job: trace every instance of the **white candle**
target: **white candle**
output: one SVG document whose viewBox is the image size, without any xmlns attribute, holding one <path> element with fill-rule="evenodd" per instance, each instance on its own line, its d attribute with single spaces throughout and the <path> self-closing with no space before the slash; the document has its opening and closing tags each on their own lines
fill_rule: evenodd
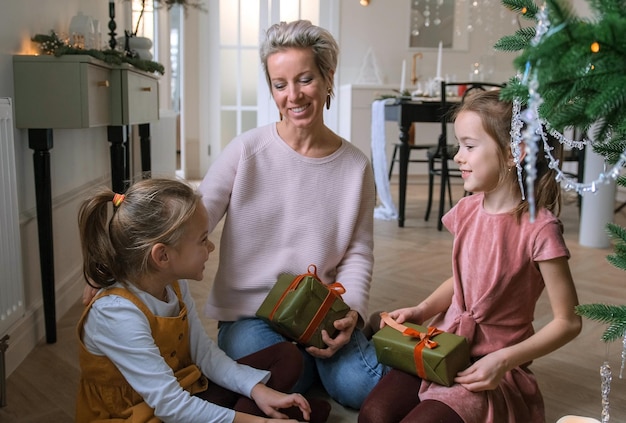
<svg viewBox="0 0 626 423">
<path fill-rule="evenodd" d="M 405 88 L 406 70 L 406 60 L 403 60 L 402 65 L 401 77 L 400 84 L 400 95 L 404 95 Z"/>
<path fill-rule="evenodd" d="M 442 55 L 442 41 L 439 41 L 438 50 L 437 66 L 436 71 L 436 77 L 438 80 L 442 80 L 441 75 Z"/>
</svg>

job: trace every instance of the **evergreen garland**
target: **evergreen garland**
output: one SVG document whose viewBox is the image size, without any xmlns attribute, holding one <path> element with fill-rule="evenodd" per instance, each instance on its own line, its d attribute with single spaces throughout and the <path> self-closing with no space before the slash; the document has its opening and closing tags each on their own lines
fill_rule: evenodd
<svg viewBox="0 0 626 423">
<path fill-rule="evenodd" d="M 626 0 L 587 0 L 594 14 L 594 19 L 582 19 L 576 16 L 570 2 L 566 0 L 544 0 L 551 27 L 535 46 L 531 43 L 537 32 L 535 26 L 518 29 L 513 35 L 503 37 L 494 45 L 497 50 L 522 53 L 514 60 L 514 65 L 522 75 L 529 69 L 536 74 L 543 102 L 539 109 L 540 116 L 554 128 L 561 131 L 566 127 L 577 127 L 588 131 L 593 123 L 600 122 L 594 136 L 593 150 L 604 157 L 610 165 L 616 163 L 626 148 L 626 45 Z M 600 304 L 588 304 L 575 307 L 578 315 L 609 324 L 602 337 L 605 343 L 626 336 L 626 306 L 616 306 Z M 614 243 L 614 254 L 608 256 L 607 261 L 618 269 L 626 270 L 626 230 L 610 222 L 605 229 Z M 532 0 L 502 0 L 502 4 L 522 17 L 537 24 L 539 8 Z M 529 95 L 528 87 L 515 76 L 502 91 L 502 97 L 508 99 L 518 98 L 525 102 Z M 626 186 L 626 175 L 617 178 L 617 185 Z"/>
<path fill-rule="evenodd" d="M 65 55 L 87 55 L 112 65 L 119 65 L 127 63 L 144 72 L 164 74 L 164 67 L 160 63 L 148 60 L 144 60 L 127 56 L 124 52 L 116 50 L 80 49 L 71 46 L 59 38 L 55 31 L 51 31 L 49 35 L 43 34 L 37 34 L 30 39 L 40 44 L 40 50 L 43 54 L 52 55 L 59 57 Z"/>
</svg>

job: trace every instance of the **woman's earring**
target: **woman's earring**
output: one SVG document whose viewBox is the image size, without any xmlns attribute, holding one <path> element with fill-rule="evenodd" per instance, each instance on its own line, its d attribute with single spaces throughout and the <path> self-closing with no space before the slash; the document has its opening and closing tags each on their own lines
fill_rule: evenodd
<svg viewBox="0 0 626 423">
<path fill-rule="evenodd" d="M 330 109 L 331 100 L 330 89 L 327 94 L 326 103 L 326 108 L 327 110 Z"/>
<path fill-rule="evenodd" d="M 283 120 L 283 116 L 282 113 L 279 112 L 279 118 L 281 122 Z"/>
</svg>

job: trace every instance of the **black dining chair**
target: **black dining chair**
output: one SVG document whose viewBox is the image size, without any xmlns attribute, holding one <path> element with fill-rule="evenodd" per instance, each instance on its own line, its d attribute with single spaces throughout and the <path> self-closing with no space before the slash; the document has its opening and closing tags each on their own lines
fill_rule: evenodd
<svg viewBox="0 0 626 423">
<path fill-rule="evenodd" d="M 486 91 L 492 89 L 503 88 L 503 84 L 480 82 L 453 82 L 447 83 L 442 80 L 440 88 L 441 108 L 450 112 L 443 114 L 441 121 L 441 132 L 436 146 L 427 151 L 428 169 L 428 201 L 424 220 L 428 221 L 434 197 L 435 178 L 439 177 L 440 188 L 437 229 L 441 232 L 443 225 L 441 220 L 445 211 L 446 191 L 450 208 L 453 206 L 450 177 L 461 177 L 460 171 L 455 167 L 449 167 L 454 155 L 454 145 L 448 143 L 448 124 L 454 111 L 450 106 L 454 103 L 461 104 L 466 97 L 476 91 Z M 449 97 L 449 93 L 458 93 Z M 464 195 L 469 194 L 465 191 Z"/>
<path fill-rule="evenodd" d="M 433 144 L 415 143 L 415 123 L 413 123 L 409 130 L 409 163 L 428 163 L 427 151 L 437 147 L 437 144 Z M 395 162 L 401 162 L 398 156 L 402 143 L 396 141 L 389 167 L 388 178 L 391 179 Z M 411 156 L 412 151 L 421 151 L 424 153 L 419 157 Z"/>
</svg>

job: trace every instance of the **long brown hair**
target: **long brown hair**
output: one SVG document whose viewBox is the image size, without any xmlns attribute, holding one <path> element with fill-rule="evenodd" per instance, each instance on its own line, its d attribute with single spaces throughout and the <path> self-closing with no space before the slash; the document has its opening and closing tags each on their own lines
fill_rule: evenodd
<svg viewBox="0 0 626 423">
<path fill-rule="evenodd" d="M 519 186 L 516 169 L 509 166 L 509 159 L 511 152 L 511 125 L 513 109 L 512 102 L 500 99 L 500 89 L 486 91 L 478 91 L 468 95 L 455 111 L 453 117 L 456 118 L 461 112 L 470 111 L 479 115 L 485 132 L 498 143 L 499 159 L 501 169 L 500 174 L 500 184 L 511 184 L 512 189 Z M 543 142 L 539 139 L 536 163 L 536 178 L 534 184 L 534 193 L 536 209 L 545 208 L 558 217 L 561 210 L 561 191 L 556 178 L 556 171 L 548 166 L 548 161 L 545 156 Z M 526 197 L 513 212 L 519 221 L 524 213 L 529 212 L 529 204 Z M 548 141 L 550 147 L 558 151 L 561 146 L 553 137 L 549 136 Z M 525 184 L 527 173 L 522 162 L 522 179 Z"/>
<path fill-rule="evenodd" d="M 150 257 L 152 246 L 157 243 L 175 246 L 183 234 L 184 226 L 201 203 L 199 193 L 182 181 L 167 179 L 146 179 L 136 183 L 128 189 L 123 200 L 111 210 L 115 193 L 108 188 L 101 188 L 83 202 L 79 209 L 78 220 L 83 258 L 83 272 L 87 283 L 102 287 L 110 286 L 116 282 L 131 282 L 136 276 L 144 274 L 154 269 Z"/>
</svg>

